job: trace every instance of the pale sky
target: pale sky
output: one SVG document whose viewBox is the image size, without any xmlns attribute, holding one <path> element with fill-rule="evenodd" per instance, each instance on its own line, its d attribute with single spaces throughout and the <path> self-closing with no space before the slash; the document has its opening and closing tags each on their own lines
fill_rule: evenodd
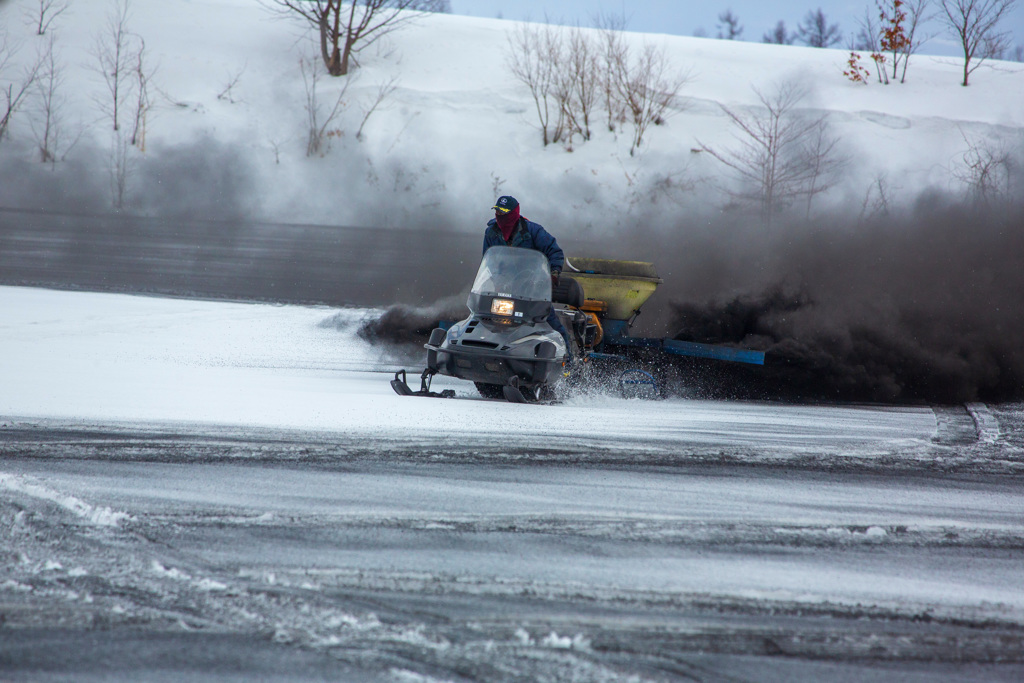
<svg viewBox="0 0 1024 683">
<path fill-rule="evenodd" d="M 791 0 L 716 0 L 712 2 L 685 0 L 450 0 L 454 14 L 494 18 L 500 16 L 506 19 L 542 21 L 547 17 L 552 22 L 591 26 L 594 13 L 625 15 L 629 20 L 627 30 L 692 36 L 698 28 L 703 28 L 710 38 L 718 34 L 718 16 L 730 8 L 745 29 L 739 39 L 757 42 L 782 19 L 792 32 L 809 12 L 821 8 L 830 22 L 839 24 L 844 39 L 838 47 L 846 47 L 850 36 L 858 30 L 857 21 L 868 8 L 875 9 L 874 0 L 808 0 L 799 2 Z M 937 21 L 933 20 L 927 27 L 928 32 L 937 36 L 924 45 L 921 52 L 936 54 L 956 54 L 956 48 Z M 1005 22 L 1005 28 L 1013 32 L 1012 45 L 1024 45 L 1024 0 L 1019 0 Z"/>
</svg>

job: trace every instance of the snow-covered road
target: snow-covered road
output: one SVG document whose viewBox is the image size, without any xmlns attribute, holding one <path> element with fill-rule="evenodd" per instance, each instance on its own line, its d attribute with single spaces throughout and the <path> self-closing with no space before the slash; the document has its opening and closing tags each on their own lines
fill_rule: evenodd
<svg viewBox="0 0 1024 683">
<path fill-rule="evenodd" d="M 971 680 L 1019 680 L 1024 674 L 1024 487 L 1024 411 L 1021 406 L 907 407 L 725 403 L 692 399 L 627 401 L 603 394 L 577 396 L 555 406 L 521 406 L 475 399 L 473 389 L 452 382 L 464 400 L 408 399 L 393 394 L 386 380 L 400 360 L 359 340 L 354 329 L 372 311 L 212 302 L 0 288 L 0 532 L 6 538 L 0 580 L 0 673 L 11 680 L 156 680 L 170 672 L 197 680 L 639 680 Z"/>
</svg>

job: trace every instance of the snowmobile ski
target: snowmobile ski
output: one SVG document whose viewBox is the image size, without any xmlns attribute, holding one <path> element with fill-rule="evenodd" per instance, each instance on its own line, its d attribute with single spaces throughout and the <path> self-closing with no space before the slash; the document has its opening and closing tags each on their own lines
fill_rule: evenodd
<svg viewBox="0 0 1024 683">
<path fill-rule="evenodd" d="M 430 390 L 432 378 L 436 372 L 427 367 L 421 375 L 421 388 L 417 391 L 413 391 L 409 386 L 407 380 L 407 374 L 404 369 L 397 371 L 393 380 L 391 380 L 391 386 L 396 393 L 401 396 L 420 396 L 438 398 L 454 398 L 456 394 L 455 390 L 447 389 L 437 393 Z"/>
<path fill-rule="evenodd" d="M 512 376 L 508 383 L 501 389 L 506 400 L 513 403 L 526 403 L 533 402 L 523 393 L 523 389 L 519 383 L 519 378 L 516 376 Z"/>
</svg>

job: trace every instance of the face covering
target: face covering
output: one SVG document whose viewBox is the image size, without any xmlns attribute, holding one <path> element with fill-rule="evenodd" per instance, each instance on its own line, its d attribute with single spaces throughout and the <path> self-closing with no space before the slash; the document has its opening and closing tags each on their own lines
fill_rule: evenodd
<svg viewBox="0 0 1024 683">
<path fill-rule="evenodd" d="M 496 222 L 505 240 L 508 241 L 520 217 L 520 211 L 518 205 L 506 214 L 496 213 Z"/>
</svg>

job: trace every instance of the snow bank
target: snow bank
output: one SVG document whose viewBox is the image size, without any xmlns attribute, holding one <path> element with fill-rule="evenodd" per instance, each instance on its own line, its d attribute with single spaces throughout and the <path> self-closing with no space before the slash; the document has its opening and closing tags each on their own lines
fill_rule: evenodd
<svg viewBox="0 0 1024 683">
<path fill-rule="evenodd" d="M 153 68 L 154 108 L 146 127 L 146 154 L 137 154 L 128 193 L 128 205 L 157 211 L 165 202 L 185 201 L 217 208 L 218 201 L 200 202 L 199 193 L 246 208 L 253 216 L 287 221 L 402 226 L 429 214 L 432 220 L 467 228 L 485 220 L 494 194 L 511 193 L 523 199 L 525 212 L 581 239 L 594 230 L 636 223 L 659 202 L 667 211 L 706 209 L 725 170 L 717 160 L 691 152 L 703 143 L 723 147 L 738 144 L 720 105 L 743 110 L 758 104 L 755 89 L 770 91 L 783 80 L 797 80 L 811 92 L 804 105 L 812 113 L 827 113 L 852 164 L 834 199 L 860 201 L 880 175 L 908 198 L 924 187 L 960 188 L 950 172 L 966 150 L 965 138 L 1012 146 L 1019 143 L 1024 122 L 1024 66 L 993 61 L 975 73 L 970 88 L 960 87 L 958 59 L 915 55 L 905 85 L 855 85 L 842 76 L 847 51 L 632 33 L 624 39 L 635 52 L 656 44 L 689 80 L 665 125 L 652 127 L 638 156 L 629 156 L 630 127 L 612 133 L 596 124 L 594 139 L 568 151 L 560 145 L 542 147 L 529 91 L 509 75 L 507 35 L 516 22 L 451 15 L 424 15 L 362 54 L 328 150 L 318 158 L 305 157 L 307 130 L 306 93 L 299 67 L 300 58 L 317 56 L 307 27 L 247 0 L 195 0 L 191 2 L 134 2 L 128 28 L 145 39 L 147 60 Z M 112 4 L 106 0 L 76 0 L 51 29 L 63 70 L 66 126 L 83 128 L 86 137 L 68 158 L 88 161 L 88 183 L 104 194 L 109 133 L 97 110 L 105 87 L 95 69 L 95 44 Z M 176 172 L 187 175 L 185 159 L 202 157 L 225 182 L 244 166 L 238 186 L 196 187 L 175 176 L 174 166 L 147 171 L 157 159 L 186 148 Z M 44 42 L 22 16 L 26 1 L 0 5 L 0 21 L 19 48 L 11 68 L 26 64 Z M 0 155 L 34 155 L 28 107 L 12 126 L 12 144 L 0 148 Z M 397 89 L 370 118 L 359 141 L 354 134 L 382 84 L 394 79 Z M 324 78 L 318 92 L 324 108 L 336 98 L 343 81 Z M 21 192 L 0 197 L 6 203 L 47 204 Z M 72 172 L 70 165 L 57 164 L 57 174 Z"/>
</svg>

